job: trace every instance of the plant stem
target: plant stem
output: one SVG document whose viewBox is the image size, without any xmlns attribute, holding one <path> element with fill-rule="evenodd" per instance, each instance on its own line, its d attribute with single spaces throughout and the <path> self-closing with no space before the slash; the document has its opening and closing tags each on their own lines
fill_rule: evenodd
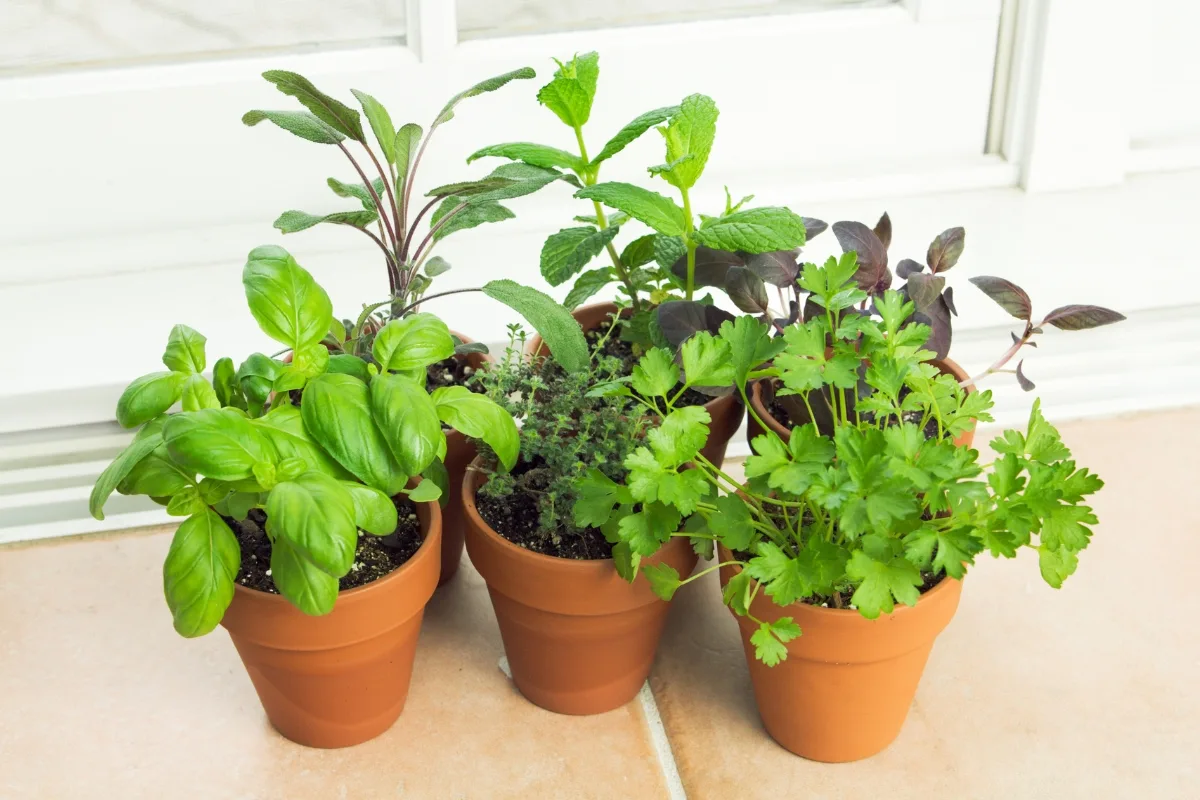
<svg viewBox="0 0 1200 800">
<path fill-rule="evenodd" d="M 978 375 L 960 382 L 959 385 L 964 388 L 973 385 L 992 374 L 996 373 L 1029 341 L 1032 336 L 1032 332 L 1027 332 L 1024 336 L 1019 339 L 995 362 L 986 370 Z"/>
<path fill-rule="evenodd" d="M 424 206 L 413 220 L 411 225 L 408 229 L 405 241 L 402 247 L 400 255 L 400 260 L 407 260 L 410 242 L 415 238 L 418 226 L 421 220 L 430 209 L 435 205 L 445 199 L 445 197 L 435 197 Z"/>
<path fill-rule="evenodd" d="M 437 232 L 443 227 L 455 216 L 462 212 L 469 205 L 465 201 L 446 214 L 434 225 L 432 225 L 415 252 L 413 254 L 412 261 L 415 263 L 420 261 L 426 248 L 433 239 Z"/>
<path fill-rule="evenodd" d="M 391 239 L 393 249 L 397 249 L 397 243 L 396 232 L 392 229 L 391 222 L 387 217 L 386 212 L 381 199 L 359 163 L 353 156 L 343 142 L 338 142 L 338 146 L 350 161 L 362 180 L 366 189 L 375 203 L 379 218 L 383 221 L 385 227 Z"/>
<path fill-rule="evenodd" d="M 389 201 L 391 208 L 395 232 L 401 239 L 396 243 L 398 247 L 402 247 L 404 243 L 403 231 L 400 224 L 399 212 L 392 186 L 389 179 L 391 170 L 385 171 L 371 148 L 364 143 L 364 148 L 370 157 L 379 174 Z M 383 217 L 383 211 L 381 207 L 379 216 Z"/>
<path fill-rule="evenodd" d="M 693 300 L 696 258 L 696 245 L 692 240 L 692 235 L 694 228 L 689 192 L 684 188 L 680 189 L 683 202 L 685 230 L 685 244 L 687 255 L 686 293 L 685 299 L 689 301 Z"/>
<path fill-rule="evenodd" d="M 398 317 L 429 300 L 460 293 L 478 292 L 483 291 L 482 288 L 474 287 L 470 287 L 443 291 L 422 297 L 420 300 L 405 307 L 395 316 Z"/>
<path fill-rule="evenodd" d="M 615 269 L 630 295 L 635 313 L 641 310 L 641 303 L 628 271 L 622 262 L 613 244 L 610 240 L 605 246 Z M 581 126 L 573 126 L 581 158 L 585 164 L 590 162 Z M 608 229 L 608 221 L 601 203 L 594 199 L 593 202 L 598 228 L 602 231 Z M 585 186 L 591 186 L 596 184 L 598 180 L 598 171 L 585 168 L 581 173 L 577 173 Z"/>
</svg>

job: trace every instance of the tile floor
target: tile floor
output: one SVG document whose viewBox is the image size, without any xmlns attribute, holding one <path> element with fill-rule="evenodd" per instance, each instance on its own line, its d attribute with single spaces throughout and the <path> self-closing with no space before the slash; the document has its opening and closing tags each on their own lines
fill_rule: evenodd
<svg viewBox="0 0 1200 800">
<path fill-rule="evenodd" d="M 888 751 L 855 765 L 823 765 L 796 758 L 772 743 L 757 720 L 734 622 L 720 605 L 715 580 L 701 581 L 678 595 L 651 682 L 685 795 L 666 781 L 640 703 L 594 718 L 559 717 L 525 703 L 496 666 L 502 649 L 484 584 L 468 564 L 428 609 L 407 711 L 380 739 L 345 751 L 317 751 L 293 745 L 272 732 L 224 631 L 191 642 L 176 637 L 160 595 L 160 566 L 169 536 L 164 530 L 0 548 L 0 799 L 53 798 L 556 798 L 773 798 L 967 798 L 985 800 L 1100 798 L 1200 798 L 1200 544 L 1200 508 L 1193 501 L 1200 448 L 1200 409 L 1065 425 L 1063 433 L 1078 457 L 1109 482 L 1095 503 L 1102 523 L 1075 576 L 1057 593 L 1041 584 L 1035 560 L 981 564 L 968 578 L 959 612 L 936 646 L 904 730 Z M 1140 579 L 1157 575 L 1146 598 L 1136 593 Z"/>
</svg>

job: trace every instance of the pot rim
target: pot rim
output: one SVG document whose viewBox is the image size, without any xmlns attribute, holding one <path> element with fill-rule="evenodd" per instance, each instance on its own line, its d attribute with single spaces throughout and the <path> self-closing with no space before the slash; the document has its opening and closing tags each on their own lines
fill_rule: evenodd
<svg viewBox="0 0 1200 800">
<path fill-rule="evenodd" d="M 777 434 L 786 440 L 790 435 L 790 429 L 772 415 L 766 405 L 764 397 L 766 384 L 775 379 L 769 378 L 761 378 L 750 384 L 748 393 L 749 405 L 758 416 Z M 957 378 L 960 382 L 969 378 L 967 372 L 956 362 L 948 357 L 944 359 L 931 359 L 929 363 L 933 363 L 941 369 L 944 374 L 948 373 Z M 965 387 L 966 393 L 970 394 L 978 390 L 973 384 Z"/>
<path fill-rule="evenodd" d="M 338 602 L 347 597 L 360 597 L 383 587 L 394 579 L 400 579 L 405 572 L 415 570 L 415 563 L 430 549 L 430 534 L 435 522 L 440 526 L 441 522 L 441 508 L 437 500 L 414 503 L 418 508 L 426 507 L 429 513 L 425 521 L 418 516 L 422 538 L 421 544 L 413 555 L 399 567 L 382 577 L 361 586 L 338 592 Z M 239 584 L 235 581 L 235 594 L 240 593 L 259 602 L 275 604 L 281 603 L 294 608 L 290 602 L 279 593 L 268 592 Z"/>
</svg>

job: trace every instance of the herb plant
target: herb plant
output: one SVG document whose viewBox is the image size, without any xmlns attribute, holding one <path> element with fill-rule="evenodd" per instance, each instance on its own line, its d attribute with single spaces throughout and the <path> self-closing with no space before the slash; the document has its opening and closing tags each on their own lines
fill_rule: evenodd
<svg viewBox="0 0 1200 800">
<path fill-rule="evenodd" d="M 326 181 L 335 195 L 357 201 L 362 208 L 317 215 L 289 209 L 273 225 L 286 235 L 326 223 L 353 228 L 368 237 L 383 253 L 388 279 L 388 298 L 365 306 L 356 324 L 346 321 L 347 352 L 363 355 L 370 351 L 372 333 L 386 322 L 416 311 L 423 300 L 477 290 L 521 313 L 555 349 L 564 368 L 583 369 L 587 351 L 581 335 L 563 310 L 543 293 L 505 279 L 493 280 L 478 288 L 463 288 L 428 295 L 433 278 L 451 269 L 449 263 L 432 253 L 437 244 L 452 233 L 515 217 L 501 201 L 525 196 L 560 178 L 577 184 L 575 177 L 548 166 L 525 163 L 503 165 L 484 178 L 445 184 L 429 190 L 424 196 L 429 199 L 418 210 L 412 202 L 420 162 L 437 128 L 454 118 L 460 101 L 499 89 L 514 80 L 534 78 L 534 70 L 522 68 L 483 81 L 449 99 L 425 132 L 414 122 L 395 128 L 389 111 L 374 97 L 357 89 L 352 91 L 362 108 L 377 149 L 368 138 L 358 111 L 317 89 L 309 80 L 293 72 L 274 70 L 263 73 L 265 79 L 306 107 L 304 111 L 249 111 L 241 119 L 250 127 L 266 120 L 307 141 L 338 147 L 353 167 L 360 183 L 346 182 L 331 177 Z M 354 155 L 358 148 L 368 157 L 367 165 Z M 459 352 L 482 348 L 479 344 L 459 347 Z M 422 224 L 428 214 L 429 222 L 422 237 Z"/>
<path fill-rule="evenodd" d="M 575 525 L 571 514 L 578 497 L 577 481 L 591 468 L 617 481 L 625 478 L 624 462 L 642 440 L 646 425 L 629 397 L 605 396 L 595 388 L 620 379 L 621 360 L 601 355 L 599 347 L 594 350 L 589 370 L 568 374 L 547 357 L 528 360 L 523 356 L 524 336 L 517 325 L 511 328 L 510 345 L 501 361 L 478 378 L 491 398 L 521 421 L 518 468 L 492 472 L 480 495 L 511 506 L 517 495 L 534 498 L 537 511 L 536 527 L 526 538 L 526 544 L 541 552 L 596 558 L 609 558 L 612 544 L 625 547 L 609 535 L 607 543 L 586 525 Z M 614 320 L 603 333 L 605 337 L 617 334 Z M 629 562 L 618 553 L 616 557 L 619 567 Z M 488 463 L 495 466 L 495 456 Z"/>
<path fill-rule="evenodd" d="M 446 491 L 444 424 L 487 443 L 506 469 L 517 457 L 517 430 L 511 416 L 489 399 L 459 386 L 425 392 L 425 367 L 451 355 L 455 346 L 443 321 L 429 314 L 412 314 L 384 325 L 373 339 L 371 364 L 351 354 L 331 354 L 321 343 L 334 325 L 330 298 L 308 273 L 283 249 L 267 245 L 251 252 L 242 275 L 248 306 L 263 332 L 292 351 L 290 364 L 256 353 L 235 369 L 230 358 L 217 360 L 210 379 L 206 378 L 205 336 L 181 324 L 171 331 L 163 360 L 168 370 L 136 379 L 119 398 L 116 418 L 125 428 L 139 428 L 134 440 L 100 476 L 91 494 L 90 511 L 99 520 L 110 493 L 145 494 L 166 505 L 169 514 L 186 518 L 176 531 L 164 565 L 164 592 L 178 633 L 192 638 L 215 628 L 233 597 L 235 578 L 242 562 L 239 543 L 224 518 L 245 519 L 251 509 L 265 509 L 273 580 L 280 593 L 304 613 L 320 616 L 334 608 L 340 579 L 353 565 L 359 530 L 382 536 L 394 533 L 398 521 L 393 496 L 406 495 L 415 502 L 437 499 Z M 302 399 L 298 409 L 290 399 L 297 390 Z M 181 413 L 166 413 L 180 401 Z"/>
<path fill-rule="evenodd" d="M 729 553 L 714 567 L 683 580 L 669 565 L 643 567 L 657 594 L 668 599 L 682 585 L 723 566 L 738 568 L 724 590 L 724 601 L 739 615 L 752 617 L 751 604 L 760 591 L 781 607 L 798 602 L 857 609 L 867 619 L 892 611 L 896 603 L 915 605 L 921 593 L 945 578 L 960 579 L 981 552 L 1012 559 L 1022 547 L 1037 550 L 1042 578 L 1057 589 L 1075 569 L 1097 519 L 1084 500 L 1103 486 L 1099 478 L 1077 464 L 1035 402 L 1025 431 L 1007 430 L 990 444 L 998 458 L 985 466 L 976 451 L 953 442 L 977 423 L 990 421 L 991 391 L 972 391 L 930 363 L 930 325 L 910 321 L 916 305 L 896 290 L 886 289 L 875 297 L 878 319 L 853 312 L 868 297 L 856 278 L 860 266 L 853 250 L 823 265 L 806 264 L 799 281 L 823 313 L 788 326 L 780 338 L 763 322 L 747 316 L 723 323 L 717 336 L 700 331 L 682 347 L 682 373 L 667 350 L 652 349 L 641 360 L 629 384 L 614 384 L 609 391 L 631 397 L 658 424 L 626 462 L 629 479 L 620 483 L 593 469 L 580 483 L 575 523 L 605 526 L 628 545 L 633 567 L 673 536 L 688 536 L 704 556 L 718 543 Z M 786 442 L 759 418 L 765 432 L 753 440 L 742 483 L 720 470 L 698 453 L 708 434 L 706 410 L 676 406 L 676 384 L 732 382 L 745 400 L 748 381 L 772 377 L 807 406 L 824 402 L 833 426 L 825 431 L 810 422 L 793 428 Z M 786 658 L 785 643 L 802 633 L 790 616 L 763 622 L 752 638 L 758 659 L 771 666 Z M 859 386 L 865 384 L 854 407 L 845 402 L 846 392 Z M 1082 328 L 1088 320 L 1066 316 Z"/>
<path fill-rule="evenodd" d="M 564 305 L 572 309 L 614 282 L 633 312 L 621 331 L 622 338 L 642 346 L 679 344 L 685 336 L 670 334 L 706 313 L 704 307 L 692 307 L 697 282 L 698 254 L 710 248 L 757 254 L 799 247 L 805 243 L 805 220 L 783 207 L 743 208 L 752 196 L 733 204 L 727 189 L 725 209 L 717 216 L 698 215 L 692 209 L 691 191 L 704 171 L 715 137 L 718 111 L 714 100 L 701 94 L 690 95 L 678 105 L 645 112 L 624 127 L 590 160 L 583 131 L 589 118 L 599 76 L 599 57 L 594 51 L 560 63 L 552 81 L 540 89 L 537 98 L 573 131 L 577 152 L 526 142 L 501 144 L 482 149 L 470 157 L 499 156 L 527 166 L 561 168 L 571 171 L 582 185 L 574 197 L 591 201 L 591 213 L 576 218 L 582 225 L 561 230 L 548 238 L 541 253 L 541 274 L 552 287 L 576 279 Z M 661 194 L 633 184 L 599 181 L 602 164 L 652 127 L 656 127 L 665 142 L 665 162 L 648 168 L 650 175 L 665 180 L 679 196 L 679 204 Z M 654 231 L 630 241 L 619 254 L 613 242 L 621 229 L 633 219 Z M 689 301 L 689 307 L 667 316 L 653 314 L 653 308 L 672 300 Z M 582 271 L 601 252 L 607 252 L 609 265 Z M 678 273 L 670 269 L 678 260 L 683 266 Z"/>
</svg>

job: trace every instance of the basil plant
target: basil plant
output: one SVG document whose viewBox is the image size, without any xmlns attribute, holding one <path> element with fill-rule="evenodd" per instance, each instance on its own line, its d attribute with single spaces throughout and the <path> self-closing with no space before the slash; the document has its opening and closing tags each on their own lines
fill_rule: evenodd
<svg viewBox="0 0 1200 800">
<path fill-rule="evenodd" d="M 263 331 L 291 352 L 290 363 L 256 352 L 235 369 L 231 358 L 220 358 L 206 377 L 205 336 L 182 324 L 172 329 L 162 360 L 167 370 L 137 378 L 119 398 L 116 415 L 121 426 L 139 429 L 132 443 L 102 472 L 90 496 L 90 511 L 99 520 L 111 492 L 150 497 L 184 520 L 176 531 L 164 564 L 164 592 L 178 633 L 189 638 L 206 634 L 218 624 L 232 599 L 241 560 L 240 546 L 225 518 L 243 520 L 252 508 L 267 514 L 273 579 L 281 595 L 306 614 L 323 615 L 335 607 L 340 577 L 351 571 L 360 529 L 374 535 L 390 535 L 398 525 L 394 496 L 403 495 L 416 502 L 436 500 L 447 492 L 445 425 L 486 442 L 507 470 L 516 462 L 519 435 L 511 416 L 486 397 L 457 386 L 425 391 L 425 367 L 452 355 L 455 345 L 444 321 L 424 312 L 388 322 L 375 337 L 369 360 L 336 351 L 345 328 L 334 319 L 329 295 L 284 249 L 266 245 L 251 251 L 242 276 L 249 309 Z M 179 402 L 182 412 L 166 413 Z"/>
</svg>

